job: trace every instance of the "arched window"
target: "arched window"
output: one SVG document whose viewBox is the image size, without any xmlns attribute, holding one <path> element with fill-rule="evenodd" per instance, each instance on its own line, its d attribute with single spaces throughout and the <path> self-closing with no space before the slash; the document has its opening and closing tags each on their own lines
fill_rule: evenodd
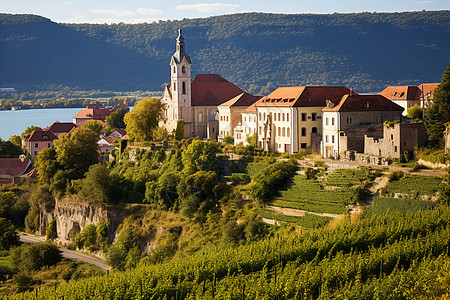
<svg viewBox="0 0 450 300">
<path fill-rule="evenodd" d="M 290 127 L 288 127 L 287 130 L 287 137 L 290 137 Z"/>
<path fill-rule="evenodd" d="M 282 130 L 282 135 L 284 138 L 285 134 L 285 127 L 283 127 Z"/>
<path fill-rule="evenodd" d="M 203 122 L 203 114 L 200 112 L 198 116 L 198 122 L 201 123 Z"/>
<path fill-rule="evenodd" d="M 307 132 L 305 127 L 302 127 L 301 130 L 301 136 L 306 136 L 306 132 Z"/>
<path fill-rule="evenodd" d="M 182 66 L 182 73 L 186 73 L 186 67 L 184 66 Z"/>
<path fill-rule="evenodd" d="M 182 94 L 186 94 L 186 87 L 185 82 L 182 82 Z"/>
<path fill-rule="evenodd" d="M 318 132 L 317 127 L 313 127 L 312 129 L 312 133 L 315 134 L 317 134 L 317 130 Z"/>
</svg>

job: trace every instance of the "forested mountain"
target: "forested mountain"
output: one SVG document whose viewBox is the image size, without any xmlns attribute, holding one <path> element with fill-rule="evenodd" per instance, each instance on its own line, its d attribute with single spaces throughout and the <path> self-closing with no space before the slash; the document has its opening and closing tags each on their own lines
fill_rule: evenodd
<svg viewBox="0 0 450 300">
<path fill-rule="evenodd" d="M 0 14 L 0 85 L 13 86 L 20 90 L 35 88 L 42 89 L 51 84 L 89 89 L 130 90 L 161 90 L 164 83 L 169 81 L 169 60 L 175 49 L 175 40 L 178 28 L 183 28 L 187 51 L 190 55 L 193 63 L 193 73 L 217 73 L 252 93 L 267 93 L 279 86 L 324 84 L 353 86 L 358 92 L 378 91 L 391 84 L 418 84 L 424 82 L 439 82 L 443 72 L 450 63 L 450 11 L 423 12 L 336 14 L 321 15 L 303 14 L 294 15 L 251 13 L 219 16 L 201 19 L 189 19 L 139 24 L 59 24 L 40 16 Z"/>
</svg>

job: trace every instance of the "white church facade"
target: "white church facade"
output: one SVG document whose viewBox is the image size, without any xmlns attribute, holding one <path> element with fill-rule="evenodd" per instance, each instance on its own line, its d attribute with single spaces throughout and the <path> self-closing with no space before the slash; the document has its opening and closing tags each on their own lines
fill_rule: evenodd
<svg viewBox="0 0 450 300">
<path fill-rule="evenodd" d="M 165 117 L 166 119 L 161 125 L 165 126 L 169 133 L 176 131 L 178 120 L 183 120 L 184 126 L 184 137 L 216 138 L 219 134 L 219 127 L 218 106 L 235 97 L 245 92 L 235 85 L 216 74 L 198 74 L 191 80 L 191 67 L 192 63 L 189 55 L 186 55 L 184 39 L 180 28 L 176 43 L 176 51 L 173 55 L 170 62 L 171 81 L 169 85 L 166 85 L 162 99 L 162 103 L 166 105 Z"/>
</svg>

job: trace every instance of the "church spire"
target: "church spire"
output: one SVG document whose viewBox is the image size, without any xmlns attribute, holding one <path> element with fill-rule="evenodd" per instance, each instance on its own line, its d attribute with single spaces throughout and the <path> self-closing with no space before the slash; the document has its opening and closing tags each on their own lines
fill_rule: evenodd
<svg viewBox="0 0 450 300">
<path fill-rule="evenodd" d="M 190 64 L 191 63 L 190 58 L 186 53 L 185 50 L 184 36 L 183 38 L 182 33 L 181 27 L 178 31 L 179 34 L 176 40 L 177 41 L 176 46 L 176 51 L 173 56 L 178 64 L 179 63 L 183 60 L 184 56 Z"/>
</svg>

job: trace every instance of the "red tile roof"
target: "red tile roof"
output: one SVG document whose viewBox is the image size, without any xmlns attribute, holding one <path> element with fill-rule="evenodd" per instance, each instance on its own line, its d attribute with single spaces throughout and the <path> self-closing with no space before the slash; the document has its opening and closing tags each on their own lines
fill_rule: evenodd
<svg viewBox="0 0 450 300">
<path fill-rule="evenodd" d="M 298 86 L 296 87 L 280 87 L 267 96 L 266 96 L 259 100 L 256 104 L 257 107 L 322 107 L 326 106 L 326 101 L 329 100 L 334 103 L 338 103 L 342 96 L 350 93 L 350 90 L 342 86 Z"/>
<path fill-rule="evenodd" d="M 48 126 L 43 130 L 46 131 L 50 131 L 55 134 L 65 133 L 69 132 L 74 128 L 76 128 L 76 125 L 70 122 L 61 122 L 57 121 L 52 124 L 53 125 Z"/>
<path fill-rule="evenodd" d="M 29 168 L 31 164 L 31 160 L 30 159 L 12 158 L 0 158 L 0 176 L 5 175 L 9 176 L 16 177 L 20 176 L 26 173 Z"/>
<path fill-rule="evenodd" d="M 101 104 L 97 102 L 92 102 L 94 103 L 90 103 L 87 107 L 89 109 L 96 109 L 103 108 L 105 107 Z"/>
<path fill-rule="evenodd" d="M 120 135 L 125 136 L 126 134 L 126 130 L 122 129 L 118 129 L 114 130 L 114 131 L 119 133 Z"/>
<path fill-rule="evenodd" d="M 248 93 L 244 92 L 239 95 L 228 101 L 220 105 L 223 106 L 234 106 L 232 107 L 239 106 L 245 106 L 245 107 L 249 106 L 253 104 L 261 98 L 263 97 L 261 96 L 254 96 Z"/>
<path fill-rule="evenodd" d="M 434 92 L 437 87 L 440 84 L 438 83 L 425 83 L 427 84 L 422 84 L 418 86 L 421 91 L 423 96 L 430 98 L 428 99 L 433 99 Z"/>
<path fill-rule="evenodd" d="M 39 130 L 35 130 L 32 132 L 24 136 L 24 140 L 29 141 L 52 141 L 58 138 L 50 131 Z"/>
<path fill-rule="evenodd" d="M 352 95 L 352 97 L 348 94 L 343 96 L 338 104 L 332 108 L 324 108 L 323 111 L 341 111 L 339 112 L 348 111 L 403 111 L 404 108 L 381 95 Z"/>
<path fill-rule="evenodd" d="M 111 112 L 109 108 L 104 108 L 92 109 L 84 108 L 86 109 L 82 109 L 72 118 L 77 119 L 84 119 L 101 120 L 105 120 L 106 117 L 110 115 Z"/>
<path fill-rule="evenodd" d="M 391 100 L 419 100 L 421 96 L 421 90 L 416 86 L 389 86 L 386 88 L 381 92 L 379 94 Z"/>
<path fill-rule="evenodd" d="M 216 74 L 197 74 L 191 84 L 192 94 L 191 106 L 216 106 L 220 105 L 229 100 L 245 92 L 232 83 L 226 80 L 220 76 Z"/>
<path fill-rule="evenodd" d="M 104 136 L 101 138 L 109 144 L 107 145 L 112 145 L 112 144 L 116 138 L 112 136 Z M 100 139 L 99 143 L 101 141 Z"/>
</svg>

